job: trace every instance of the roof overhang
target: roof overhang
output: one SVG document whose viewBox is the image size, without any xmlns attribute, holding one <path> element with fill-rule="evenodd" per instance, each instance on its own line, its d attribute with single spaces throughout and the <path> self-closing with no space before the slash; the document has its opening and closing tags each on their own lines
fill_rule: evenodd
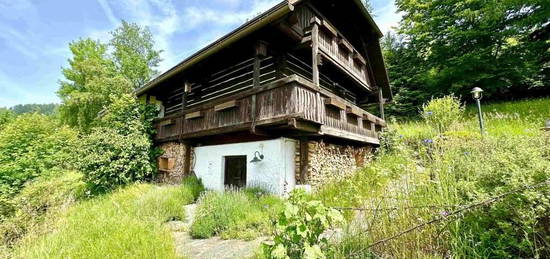
<svg viewBox="0 0 550 259">
<path fill-rule="evenodd" d="M 142 95 L 166 80 L 177 74 L 202 61 L 214 54 L 267 25 L 281 18 L 295 9 L 295 6 L 305 0 L 284 0 L 270 9 L 244 24 L 190 56 L 178 64 L 147 83 L 147 84 L 135 91 L 136 95 Z M 383 34 L 364 5 L 362 4 L 361 0 L 352 0 L 358 7 L 374 30 L 377 35 L 381 38 Z"/>
</svg>

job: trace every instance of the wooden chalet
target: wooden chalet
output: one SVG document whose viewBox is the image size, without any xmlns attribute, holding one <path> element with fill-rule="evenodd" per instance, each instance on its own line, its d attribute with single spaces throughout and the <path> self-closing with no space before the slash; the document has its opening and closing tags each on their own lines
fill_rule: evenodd
<svg viewBox="0 0 550 259">
<path fill-rule="evenodd" d="M 244 143 L 284 138 L 296 141 L 294 150 L 299 157 L 296 162 L 296 183 L 306 184 L 308 165 L 308 141 L 322 141 L 358 147 L 379 145 L 378 132 L 385 126 L 383 106 L 392 96 L 379 42 L 382 34 L 370 15 L 359 0 L 290 0 L 282 2 L 199 51 L 136 91 L 138 96 L 151 103 L 157 103 L 161 108 L 161 114 L 154 124 L 157 130 L 156 141 L 161 145 L 168 143 L 179 143 L 186 146 L 184 154 L 174 155 L 170 158 L 184 160 L 180 170 L 184 175 L 193 170 L 198 171 L 193 166 L 201 162 L 196 147 Z M 377 104 L 382 118 L 369 113 L 363 108 Z M 253 157 L 249 153 L 245 163 Z M 235 167 L 229 164 L 221 168 Z M 228 172 L 220 172 L 227 178 Z"/>
</svg>

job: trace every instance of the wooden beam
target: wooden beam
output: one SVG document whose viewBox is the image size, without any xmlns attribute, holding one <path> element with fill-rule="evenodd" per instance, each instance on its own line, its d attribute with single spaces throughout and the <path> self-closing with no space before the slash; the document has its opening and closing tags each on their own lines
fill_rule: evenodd
<svg viewBox="0 0 550 259">
<path fill-rule="evenodd" d="M 323 29 L 330 34 L 332 35 L 330 36 L 336 37 L 338 34 L 337 30 L 329 23 L 325 20 L 324 21 L 323 19 L 321 24 Z"/>
<path fill-rule="evenodd" d="M 309 150 L 308 139 L 304 137 L 305 138 L 300 138 L 300 170 L 299 183 L 302 184 L 306 184 L 307 182 L 307 177 L 309 161 Z"/>
<path fill-rule="evenodd" d="M 175 119 L 167 119 L 169 120 L 165 120 L 159 123 L 159 127 L 160 125 L 161 127 L 175 124 Z"/>
<path fill-rule="evenodd" d="M 345 39 L 343 38 L 339 38 L 338 43 L 339 45 L 344 47 L 349 53 L 353 53 L 354 49 L 352 45 Z"/>
<path fill-rule="evenodd" d="M 216 112 L 224 111 L 230 109 L 232 109 L 238 107 L 238 103 L 237 100 L 233 100 L 219 104 L 213 107 Z"/>
<path fill-rule="evenodd" d="M 321 125 L 321 130 L 322 134 L 335 137 L 346 139 L 348 139 L 360 142 L 374 144 L 379 145 L 380 143 L 378 139 L 366 136 L 361 135 L 346 131 L 338 129 L 337 129 L 323 125 L 322 127 Z"/>
<path fill-rule="evenodd" d="M 363 113 L 361 109 L 357 107 L 353 106 L 347 106 L 346 111 L 347 114 L 351 114 L 356 116 L 358 117 L 362 117 Z"/>
<path fill-rule="evenodd" d="M 317 17 L 315 17 L 311 19 L 312 27 L 311 33 L 312 43 L 312 79 L 313 83 L 316 87 L 320 85 L 319 64 L 319 26 L 321 22 Z"/>
<path fill-rule="evenodd" d="M 191 149 L 193 148 L 191 145 L 187 144 L 185 145 L 186 151 L 185 149 L 184 167 L 184 175 L 186 176 L 190 176 L 191 170 L 191 153 L 192 155 Z"/>
<path fill-rule="evenodd" d="M 185 115 L 185 119 L 188 120 L 200 118 L 204 117 L 204 113 L 201 111 L 197 111 L 195 112 L 189 113 Z"/>
<path fill-rule="evenodd" d="M 325 98 L 325 105 L 329 105 L 337 108 L 341 110 L 346 110 L 346 104 L 338 99 L 339 98 L 333 97 L 328 97 L 330 98 Z"/>
</svg>

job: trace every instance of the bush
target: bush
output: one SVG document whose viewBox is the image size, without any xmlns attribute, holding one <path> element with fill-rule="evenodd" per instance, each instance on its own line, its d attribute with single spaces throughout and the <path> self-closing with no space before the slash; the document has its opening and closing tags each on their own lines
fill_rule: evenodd
<svg viewBox="0 0 550 259">
<path fill-rule="evenodd" d="M 74 172 L 58 172 L 56 176 L 48 177 L 41 177 L 26 185 L 18 195 L 14 198 L 13 207 L 14 215 L 8 218 L 0 224 L 0 244 L 8 246 L 12 245 L 25 235 L 28 230 L 35 228 L 42 223 L 48 213 L 67 207 L 84 196 L 85 189 L 85 185 L 82 179 L 82 175 Z"/>
<path fill-rule="evenodd" d="M 44 234 L 32 234 L 28 236 L 16 247 L 14 254 L 16 258 L 176 258 L 172 235 L 164 224 L 167 220 L 185 218 L 183 206 L 192 200 L 191 192 L 176 186 L 165 186 L 161 187 L 144 184 L 137 184 L 115 191 L 114 193 L 89 200 L 74 206 L 57 218 L 45 223 L 52 230 Z"/>
<path fill-rule="evenodd" d="M 200 179 L 195 176 L 191 176 L 184 178 L 182 184 L 183 188 L 187 189 L 191 192 L 193 197 L 193 201 L 196 201 L 205 190 L 204 186 L 201 179 Z"/>
<path fill-rule="evenodd" d="M 14 119 L 15 115 L 11 110 L 4 108 L 0 108 L 0 132 L 4 127 L 4 126 Z"/>
<path fill-rule="evenodd" d="M 204 194 L 199 200 L 194 221 L 191 227 L 191 235 L 195 238 L 208 238 L 219 234 L 223 238 L 233 238 L 250 240 L 262 234 L 267 234 L 270 230 L 270 215 L 274 215 L 280 207 L 280 200 L 272 196 L 257 195 L 239 191 L 229 190 L 223 193 L 211 191 Z"/>
<path fill-rule="evenodd" d="M 320 235 L 330 227 L 343 222 L 343 216 L 336 210 L 327 208 L 319 201 L 307 201 L 303 190 L 297 189 L 292 192 L 288 202 L 285 205 L 284 211 L 280 213 L 276 223 L 276 227 L 274 241 L 274 245 L 264 245 L 264 255 L 269 258 L 324 258 L 328 255 L 322 251 L 328 249 L 328 240 Z"/>
<path fill-rule="evenodd" d="M 446 132 L 452 125 L 454 123 L 458 122 L 462 115 L 464 108 L 461 104 L 459 99 L 451 95 L 452 96 L 446 96 L 441 98 L 433 99 L 427 103 L 422 106 L 421 115 L 429 126 L 430 126 L 440 134 Z"/>
<path fill-rule="evenodd" d="M 6 125 L 4 129 L 0 132 L 0 197 L 8 198 L 16 195 L 27 181 L 31 180 L 52 169 L 71 169 L 73 166 L 74 156 L 74 152 L 77 148 L 77 133 L 69 128 L 58 126 L 55 121 L 50 118 L 43 115 L 35 114 L 26 114 L 18 117 L 14 120 Z"/>
<path fill-rule="evenodd" d="M 125 96 L 115 100 L 106 112 L 101 122 L 102 126 L 93 129 L 91 133 L 84 139 L 79 168 L 84 174 L 85 181 L 89 183 L 93 192 L 103 192 L 114 189 L 118 186 L 124 185 L 138 181 L 150 180 L 156 170 L 156 159 L 159 153 L 153 146 L 151 135 L 153 133 L 150 122 L 151 114 L 148 107 L 141 105 L 132 96 Z"/>
</svg>

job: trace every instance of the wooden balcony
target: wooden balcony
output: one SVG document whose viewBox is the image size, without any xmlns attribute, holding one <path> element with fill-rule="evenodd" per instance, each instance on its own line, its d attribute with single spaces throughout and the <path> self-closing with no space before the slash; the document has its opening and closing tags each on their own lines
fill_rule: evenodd
<svg viewBox="0 0 550 259">
<path fill-rule="evenodd" d="M 164 118 L 157 119 L 155 124 L 157 131 L 156 141 L 161 142 L 182 139 L 192 139 L 232 132 L 262 130 L 288 130 L 288 132 L 301 132 L 300 136 L 308 135 L 315 136 L 329 136 L 364 143 L 379 144 L 377 132 L 384 126 L 384 121 L 341 98 L 325 90 L 315 86 L 312 82 L 296 75 L 292 75 L 261 86 L 246 90 L 234 95 L 214 100 Z"/>
<path fill-rule="evenodd" d="M 319 53 L 321 59 L 330 62 L 365 88 L 372 91 L 374 89 L 370 83 L 367 70 L 368 65 L 365 57 L 363 57 L 357 49 L 353 47 L 351 43 L 336 29 L 327 21 L 315 17 L 311 19 L 311 25 L 319 28 L 317 30 L 307 32 L 306 36 L 302 39 L 302 43 L 308 43 L 319 42 L 315 45 L 318 47 Z"/>
</svg>

